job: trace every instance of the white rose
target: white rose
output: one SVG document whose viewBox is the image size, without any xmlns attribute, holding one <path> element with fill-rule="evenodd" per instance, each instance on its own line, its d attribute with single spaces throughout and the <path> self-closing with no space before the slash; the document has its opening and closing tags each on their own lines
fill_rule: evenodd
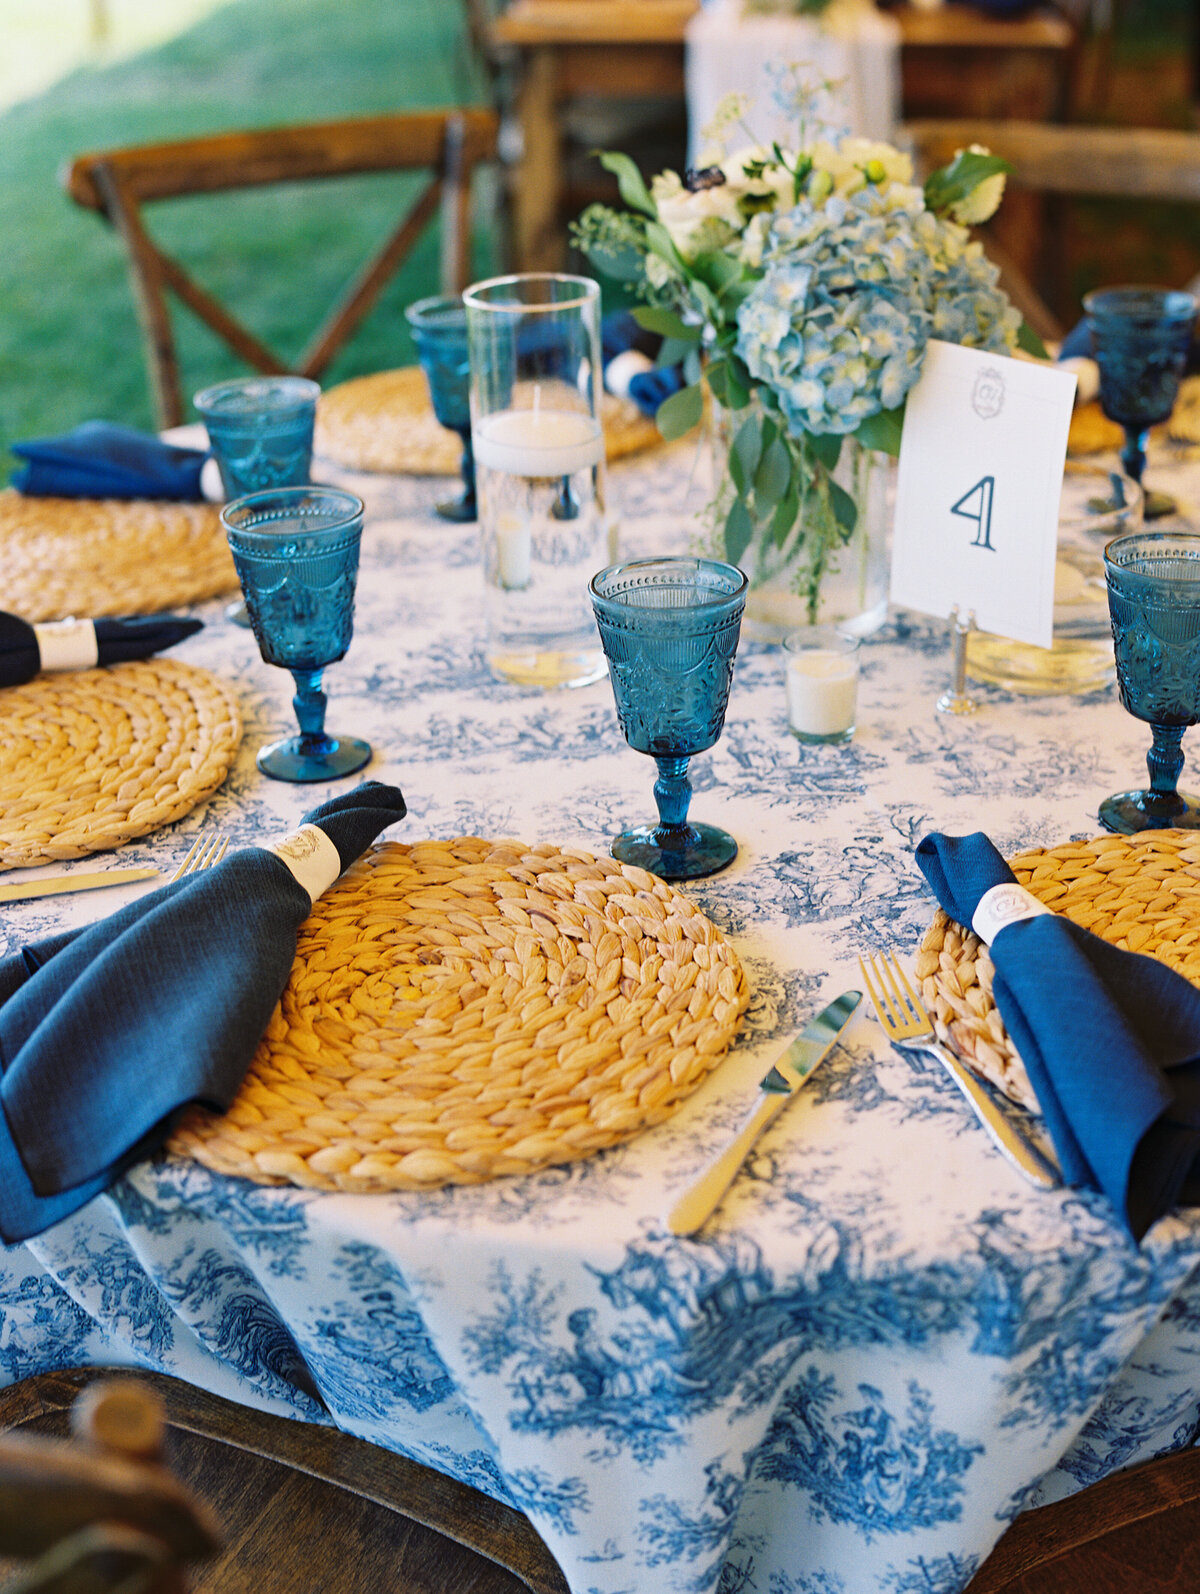
<svg viewBox="0 0 1200 1594">
<path fill-rule="evenodd" d="M 660 220 L 684 260 L 689 263 L 698 253 L 721 247 L 739 234 L 744 220 L 738 207 L 738 191 L 728 182 L 690 192 L 675 172 L 665 170 L 653 179 L 650 192 Z"/>
</svg>

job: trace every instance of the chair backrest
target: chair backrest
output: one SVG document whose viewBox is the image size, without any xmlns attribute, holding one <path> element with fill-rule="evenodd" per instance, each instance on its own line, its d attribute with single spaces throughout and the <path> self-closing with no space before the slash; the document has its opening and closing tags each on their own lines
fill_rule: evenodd
<svg viewBox="0 0 1200 1594">
<path fill-rule="evenodd" d="M 132 284 L 144 338 L 153 399 L 160 427 L 176 425 L 184 418 L 178 364 L 165 290 L 169 289 L 253 368 L 272 375 L 289 371 L 318 378 L 358 326 L 440 208 L 441 216 L 441 290 L 459 292 L 469 282 L 469 190 L 475 166 L 496 156 L 497 118 L 490 109 L 454 108 L 240 132 L 84 154 L 73 161 L 62 179 L 72 200 L 105 216 L 120 233 L 128 252 Z M 430 180 L 385 243 L 352 280 L 296 363 L 289 366 L 249 331 L 149 235 L 142 213 L 143 204 L 177 197 L 298 181 L 426 169 Z"/>
<path fill-rule="evenodd" d="M 903 129 L 921 175 L 948 162 L 957 150 L 978 143 L 1010 162 L 1013 185 L 1047 196 L 1146 199 L 1191 203 L 1200 202 L 1200 133 L 1150 129 L 1027 122 L 953 119 L 912 121 Z M 1026 277 L 992 236 L 984 242 L 988 253 L 1001 268 L 1001 282 L 1031 325 L 1043 336 L 1061 336 L 1061 328 Z"/>
</svg>

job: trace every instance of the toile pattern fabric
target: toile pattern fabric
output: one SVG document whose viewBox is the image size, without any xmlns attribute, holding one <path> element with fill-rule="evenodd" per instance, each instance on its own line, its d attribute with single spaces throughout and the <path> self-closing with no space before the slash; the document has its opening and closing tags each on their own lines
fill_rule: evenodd
<svg viewBox="0 0 1200 1594">
<path fill-rule="evenodd" d="M 847 749 L 802 747 L 789 735 L 779 652 L 742 643 L 722 740 L 693 762 L 694 814 L 733 830 L 743 851 L 729 871 L 683 888 L 733 940 L 751 982 L 751 1004 L 735 1050 L 669 1123 L 589 1160 L 518 1179 L 412 1194 L 357 1196 L 254 1186 L 169 1157 L 137 1165 L 107 1194 L 33 1241 L 0 1253 L 0 1382 L 63 1365 L 124 1362 L 161 1369 L 253 1406 L 343 1428 L 442 1470 L 526 1511 L 580 1594 L 959 1594 L 1013 1515 L 1200 1435 L 1200 1211 L 1168 1215 L 1135 1247 L 1101 1194 L 1085 1190 L 1035 1191 L 997 1155 L 937 1062 L 893 1054 L 866 1012 L 759 1144 L 713 1219 L 693 1239 L 668 1238 L 661 1215 L 744 1118 L 775 1055 L 815 1009 L 858 981 L 857 954 L 889 947 L 911 958 L 936 908 L 912 855 L 927 832 L 985 830 L 1005 855 L 1096 833 L 1098 800 L 1142 775 L 1147 737 L 1107 690 L 1082 699 L 1018 699 L 981 686 L 982 712 L 961 722 L 933 711 L 950 669 L 945 625 L 906 614 L 863 645 L 858 736 Z M 484 668 L 476 532 L 434 520 L 437 482 L 346 477 L 369 501 L 352 647 L 329 673 L 329 724 L 370 737 L 377 756 L 364 775 L 402 785 L 410 808 L 403 836 L 510 836 L 602 851 L 616 830 L 651 813 L 653 764 L 623 744 L 608 683 L 558 695 L 529 695 L 492 681 Z M 250 634 L 223 623 L 215 602 L 179 656 L 237 679 L 248 728 L 239 760 L 205 812 L 126 847 L 122 861 L 168 866 L 210 824 L 241 846 L 290 827 L 305 807 L 327 794 L 261 780 L 253 751 L 290 719 L 290 678 L 261 664 Z M 627 556 L 679 550 L 693 454 L 686 445 L 612 469 L 609 485 Z M 96 916 L 95 904 L 68 897 L 7 908 L 2 933 L 11 947 Z"/>
</svg>

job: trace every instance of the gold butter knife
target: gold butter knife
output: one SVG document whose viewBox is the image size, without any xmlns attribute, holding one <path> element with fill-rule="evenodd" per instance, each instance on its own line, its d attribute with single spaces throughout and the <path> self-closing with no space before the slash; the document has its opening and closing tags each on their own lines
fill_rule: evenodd
<svg viewBox="0 0 1200 1594">
<path fill-rule="evenodd" d="M 87 874 L 78 873 L 0 885 L 0 903 L 24 900 L 82 891 L 92 890 L 155 878 L 160 874 L 157 869 L 135 869 L 111 870 Z"/>
<path fill-rule="evenodd" d="M 761 1082 L 759 1101 L 738 1134 L 706 1168 L 674 1204 L 666 1217 L 666 1228 L 672 1235 L 685 1236 L 698 1230 L 716 1208 L 743 1163 L 757 1137 L 805 1083 L 838 1040 L 861 1003 L 863 993 L 851 989 L 826 1006 L 791 1043 Z"/>
</svg>

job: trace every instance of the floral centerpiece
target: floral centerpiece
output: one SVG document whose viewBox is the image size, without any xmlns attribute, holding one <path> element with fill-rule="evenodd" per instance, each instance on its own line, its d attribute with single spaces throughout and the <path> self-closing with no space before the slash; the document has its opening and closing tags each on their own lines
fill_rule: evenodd
<svg viewBox="0 0 1200 1594">
<path fill-rule="evenodd" d="M 658 174 L 648 188 L 630 157 L 608 152 L 599 158 L 617 177 L 626 212 L 592 204 L 575 225 L 574 238 L 598 268 L 634 285 L 644 302 L 635 313 L 642 325 L 665 336 L 659 363 L 682 363 L 688 383 L 660 406 L 656 419 L 665 438 L 679 437 L 702 421 L 706 389 L 714 401 L 723 465 L 712 509 L 711 551 L 746 568 L 754 588 L 776 582 L 803 601 L 803 618 L 853 618 L 822 611 L 823 585 L 856 542 L 862 544 L 875 454 L 898 454 L 906 395 L 920 375 L 927 341 L 932 337 L 1004 353 L 1024 340 L 1021 318 L 997 285 L 997 272 L 968 228 L 992 215 L 1002 196 L 1007 163 L 977 147 L 960 152 L 921 187 L 913 186 L 911 157 L 889 144 L 845 136 L 805 136 L 804 112 L 816 94 L 791 69 L 789 90 L 799 126 L 794 148 L 728 147 L 746 108 L 741 96 L 728 96 L 705 135 L 711 145 L 699 169 Z"/>
</svg>

